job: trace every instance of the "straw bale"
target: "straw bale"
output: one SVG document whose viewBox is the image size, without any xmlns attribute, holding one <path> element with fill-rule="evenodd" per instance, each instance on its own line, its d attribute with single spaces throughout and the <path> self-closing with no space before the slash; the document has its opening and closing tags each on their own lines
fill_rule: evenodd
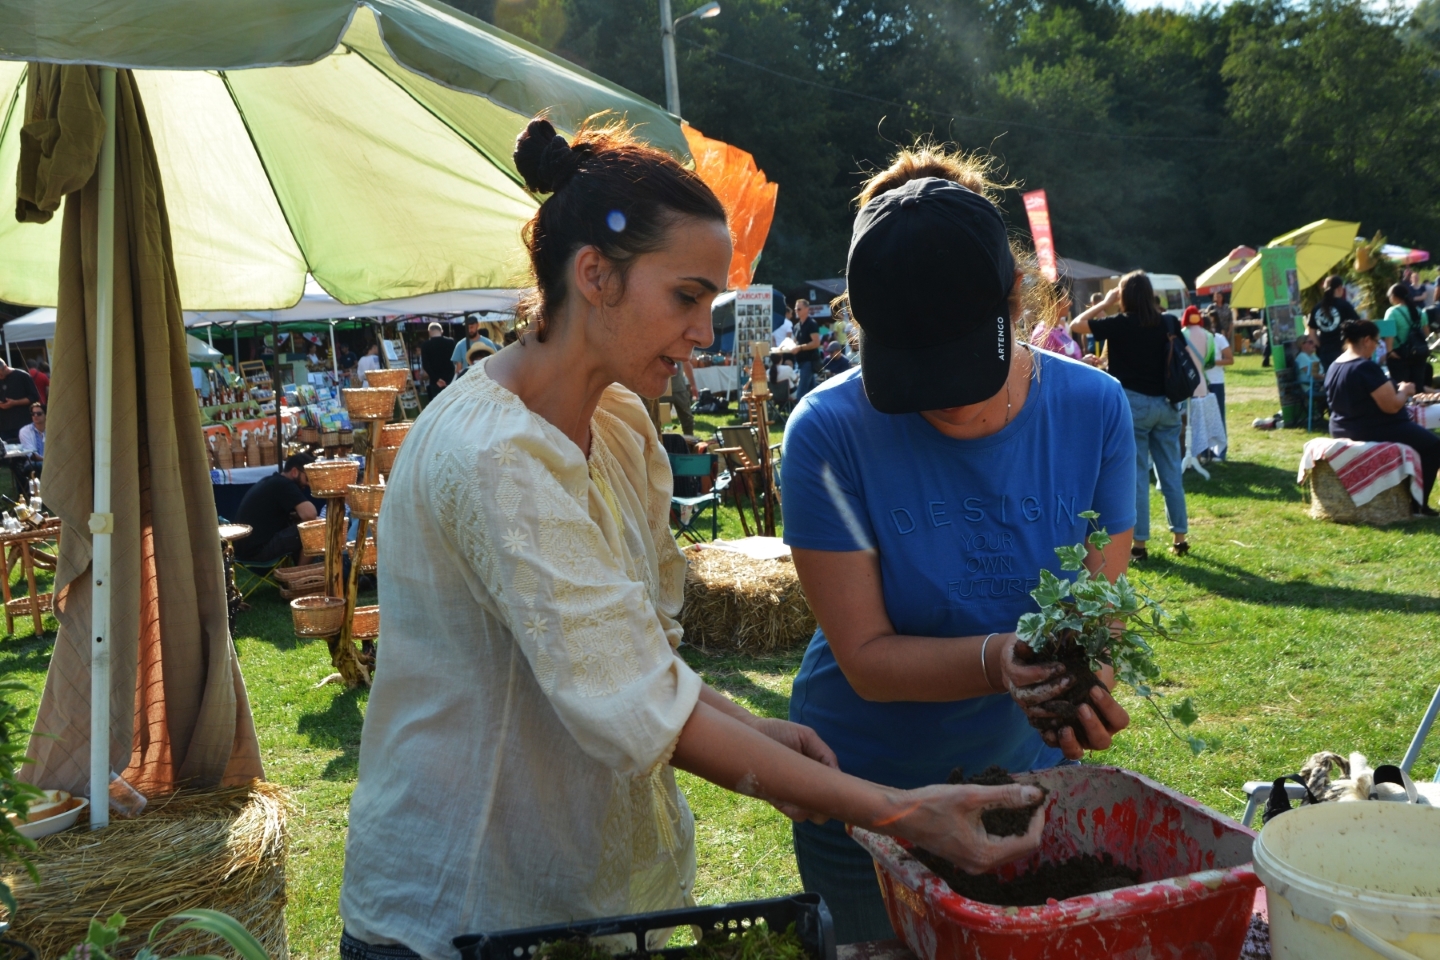
<svg viewBox="0 0 1440 960">
<path fill-rule="evenodd" d="M 806 645 L 817 627 L 790 557 L 762 561 L 737 552 L 697 545 L 685 551 L 688 562 L 684 604 L 680 617 L 686 641 L 704 650 L 731 651 L 760 655 Z"/>
<path fill-rule="evenodd" d="M 276 785 L 255 780 L 245 787 L 181 792 L 151 802 L 139 819 L 113 820 L 107 830 L 91 833 L 84 825 L 37 841 L 39 849 L 33 857 L 42 881 L 37 888 L 23 871 L 7 870 L 18 903 L 17 918 L 10 935 L 30 943 L 45 960 L 60 957 L 84 938 L 91 918 L 104 919 L 118 910 L 127 917 L 126 934 L 116 957 L 131 957 L 143 944 L 151 926 L 178 910 L 205 908 L 225 911 L 246 926 L 274 960 L 289 958 L 284 915 L 287 817 L 290 805 L 285 791 Z M 190 935 L 167 942 L 165 956 L 209 952 L 229 957 L 230 948 L 211 936 Z"/>
<path fill-rule="evenodd" d="M 1311 505 L 1310 516 L 1315 519 L 1347 524 L 1382 526 L 1412 520 L 1414 503 L 1407 480 L 1387 489 L 1362 506 L 1357 506 L 1336 475 L 1331 465 L 1325 461 L 1318 461 L 1310 472 Z"/>
</svg>

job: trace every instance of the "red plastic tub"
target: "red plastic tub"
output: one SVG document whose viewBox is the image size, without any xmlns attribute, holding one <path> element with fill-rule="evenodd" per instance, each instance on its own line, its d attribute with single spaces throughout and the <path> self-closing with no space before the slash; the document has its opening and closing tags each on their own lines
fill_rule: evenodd
<svg viewBox="0 0 1440 960">
<path fill-rule="evenodd" d="M 1186 797 L 1128 770 L 1084 765 L 1060 767 L 1015 778 L 1049 788 L 1041 851 L 1028 860 L 1000 868 L 1000 876 L 1021 875 L 1042 861 L 1104 852 L 1141 872 L 1142 884 L 1021 909 L 988 905 L 958 895 L 895 840 L 856 828 L 852 836 L 872 853 L 892 925 L 920 960 L 1019 960 L 1101 958 L 1108 960 L 1236 960 L 1240 955 L 1259 883 L 1250 861 L 1254 832 Z"/>
</svg>

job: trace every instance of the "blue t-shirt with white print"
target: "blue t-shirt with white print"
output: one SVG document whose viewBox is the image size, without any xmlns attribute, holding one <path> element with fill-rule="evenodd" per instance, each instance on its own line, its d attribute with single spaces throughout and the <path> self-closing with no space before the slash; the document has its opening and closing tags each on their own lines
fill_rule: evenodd
<svg viewBox="0 0 1440 960">
<path fill-rule="evenodd" d="M 1014 630 L 1021 615 L 1037 608 L 1029 595 L 1043 567 L 1063 576 L 1054 549 L 1081 542 L 1090 530 L 1081 512 L 1096 510 L 1099 524 L 1115 534 L 1133 528 L 1136 516 L 1136 459 L 1130 408 L 1118 380 L 1081 363 L 1037 349 L 1038 376 L 1021 411 L 993 436 L 966 441 L 945 437 L 919 414 L 889 415 L 877 412 L 866 399 L 859 369 L 833 379 L 806 396 L 788 423 L 783 451 L 784 540 L 794 548 L 834 551 L 878 550 L 885 608 L 898 634 L 956 638 Z M 821 630 L 816 630 L 794 683 L 789 717 L 814 728 L 837 754 L 843 771 L 901 789 L 943 782 L 955 766 L 973 774 L 994 763 L 1015 772 L 1054 766 L 1063 756 L 1043 741 L 1008 695 L 1000 694 L 951 702 L 870 702 L 856 694 L 839 667 Z"/>
</svg>

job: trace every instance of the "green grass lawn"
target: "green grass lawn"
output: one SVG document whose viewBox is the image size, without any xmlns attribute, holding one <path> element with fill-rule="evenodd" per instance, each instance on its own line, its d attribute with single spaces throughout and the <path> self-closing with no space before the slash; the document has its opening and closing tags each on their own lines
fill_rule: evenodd
<svg viewBox="0 0 1440 960">
<path fill-rule="evenodd" d="M 1440 556 L 1440 521 L 1421 521 L 1388 531 L 1312 522 L 1294 476 L 1304 432 L 1251 430 L 1251 419 L 1276 412 L 1273 373 L 1244 356 L 1230 374 L 1231 461 L 1213 466 L 1211 481 L 1186 474 L 1193 551 L 1180 561 L 1157 549 L 1135 577 L 1149 590 L 1193 615 L 1197 645 L 1162 648 L 1166 693 L 1193 696 L 1202 716 L 1196 730 L 1213 748 L 1196 759 L 1131 698 L 1121 698 L 1132 711 L 1134 725 L 1102 759 L 1141 771 L 1232 816 L 1243 809 L 1240 783 L 1292 771 L 1316 749 L 1362 750 L 1375 762 L 1398 761 L 1440 676 L 1440 589 L 1434 557 Z M 294 639 L 287 612 L 275 594 L 262 591 L 239 622 L 237 642 L 270 778 L 290 787 L 298 804 L 291 826 L 289 926 L 296 958 L 333 957 L 339 930 L 337 907 L 349 797 L 353 787 L 366 694 L 315 684 L 331 671 L 323 642 Z M 736 796 L 682 774 L 681 780 L 698 820 L 700 871 L 697 893 L 702 903 L 751 898 L 799 889 L 786 820 L 763 803 Z M 712 683 L 763 715 L 784 716 L 800 653 L 772 659 L 708 658 L 687 649 L 686 657 Z M 51 642 L 30 636 L 28 622 L 0 644 L 0 671 L 41 687 Z M 1423 754 L 1418 770 L 1429 776 L 1440 761 L 1439 733 Z M 1158 492 L 1151 498 L 1157 545 L 1163 543 L 1163 510 Z M 724 536 L 740 535 L 733 513 L 724 520 Z"/>
</svg>

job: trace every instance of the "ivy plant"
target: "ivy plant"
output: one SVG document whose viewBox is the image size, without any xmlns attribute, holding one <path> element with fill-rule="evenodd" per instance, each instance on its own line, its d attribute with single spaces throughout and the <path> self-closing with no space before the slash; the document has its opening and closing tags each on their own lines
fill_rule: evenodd
<svg viewBox="0 0 1440 960">
<path fill-rule="evenodd" d="M 1019 637 L 1039 656 L 1056 653 L 1062 644 L 1071 640 L 1085 652 L 1093 671 L 1110 664 L 1118 677 L 1151 705 L 1169 731 L 1198 754 L 1206 747 L 1204 741 L 1194 736 L 1181 736 L 1170 723 L 1171 719 L 1188 728 L 1199 718 L 1192 699 L 1188 696 L 1163 711 L 1155 700 L 1163 694 L 1153 688 L 1162 673 L 1153 658 L 1155 641 L 1171 641 L 1193 626 L 1186 612 L 1168 612 L 1158 600 L 1140 594 L 1123 573 L 1112 582 L 1103 575 L 1103 568 L 1092 572 L 1085 567 L 1086 545 L 1082 543 L 1055 549 L 1063 571 L 1076 573 L 1073 583 L 1045 569 L 1039 572 L 1039 585 L 1030 593 L 1040 610 L 1021 616 L 1016 630 Z M 1086 539 L 1091 547 L 1102 552 L 1112 540 L 1103 528 L 1095 528 Z M 1080 515 L 1094 525 L 1099 516 L 1091 510 Z"/>
</svg>

